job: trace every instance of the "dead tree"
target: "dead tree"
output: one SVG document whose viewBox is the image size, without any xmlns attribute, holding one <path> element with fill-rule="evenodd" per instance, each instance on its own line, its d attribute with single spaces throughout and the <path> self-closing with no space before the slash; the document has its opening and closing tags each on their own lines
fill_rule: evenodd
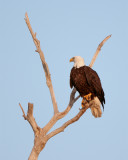
<svg viewBox="0 0 128 160">
<path fill-rule="evenodd" d="M 23 115 L 24 119 L 28 121 L 32 128 L 34 133 L 34 145 L 32 149 L 31 153 L 28 159 L 31 160 L 37 160 L 40 153 L 42 151 L 46 144 L 49 139 L 63 131 L 64 131 L 65 128 L 71 124 L 79 120 L 79 119 L 86 111 L 89 107 L 88 103 L 87 103 L 85 108 L 79 111 L 77 115 L 66 122 L 60 127 L 56 129 L 49 133 L 48 133 L 52 127 L 56 124 L 57 121 L 65 117 L 69 112 L 74 104 L 79 98 L 80 96 L 75 97 L 76 89 L 74 88 L 71 93 L 69 103 L 67 107 L 63 112 L 59 112 L 55 96 L 51 79 L 50 70 L 49 72 L 48 64 L 46 63 L 43 51 L 42 51 L 40 46 L 40 42 L 36 37 L 36 33 L 33 32 L 27 13 L 25 15 L 25 21 L 32 36 L 34 43 L 36 47 L 36 52 L 38 52 L 40 56 L 41 62 L 42 60 L 42 65 L 45 73 L 46 81 L 47 85 L 49 89 L 53 105 L 54 114 L 50 121 L 46 124 L 43 128 L 39 127 L 35 120 L 33 116 L 33 104 L 29 103 L 28 104 L 28 108 L 27 115 L 25 115 L 25 113 L 20 103 L 19 105 L 23 113 Z M 112 36 L 110 35 L 109 35 L 100 43 L 89 66 L 92 67 L 95 61 L 97 56 L 101 49 L 101 48 L 106 41 Z"/>
</svg>

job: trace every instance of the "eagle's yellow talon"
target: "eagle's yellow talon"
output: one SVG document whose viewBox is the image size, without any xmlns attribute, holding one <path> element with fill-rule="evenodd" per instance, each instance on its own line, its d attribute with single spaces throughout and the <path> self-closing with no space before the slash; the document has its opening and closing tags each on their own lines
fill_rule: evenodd
<svg viewBox="0 0 128 160">
<path fill-rule="evenodd" d="M 81 108 L 84 108 L 87 102 L 88 103 L 91 99 L 92 93 L 88 93 L 90 94 L 84 96 L 82 100 L 81 106 L 83 107 Z"/>
<path fill-rule="evenodd" d="M 92 93 L 88 93 L 90 94 L 84 96 L 83 99 L 87 99 L 85 100 L 89 101 L 91 100 L 91 97 Z"/>
<path fill-rule="evenodd" d="M 86 103 L 87 103 L 86 99 L 83 98 L 81 104 L 82 108 L 84 108 Z"/>
</svg>

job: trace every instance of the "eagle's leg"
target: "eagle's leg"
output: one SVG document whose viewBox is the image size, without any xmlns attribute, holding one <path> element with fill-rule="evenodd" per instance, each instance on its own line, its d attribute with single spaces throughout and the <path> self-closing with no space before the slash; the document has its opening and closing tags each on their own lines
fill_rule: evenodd
<svg viewBox="0 0 128 160">
<path fill-rule="evenodd" d="M 84 98 L 83 97 L 81 104 L 82 108 L 79 108 L 79 110 L 83 110 L 84 109 L 88 106 L 86 105 L 89 105 L 89 102 Z"/>
<path fill-rule="evenodd" d="M 86 99 L 84 98 L 83 97 L 81 104 L 82 108 L 84 108 L 86 103 L 87 103 Z"/>
<path fill-rule="evenodd" d="M 84 109 L 86 104 L 87 102 L 88 104 L 91 99 L 92 94 L 90 93 L 87 95 L 83 96 L 82 103 L 81 102 L 82 109 Z"/>
<path fill-rule="evenodd" d="M 92 93 L 88 93 L 90 94 L 84 96 L 83 99 L 85 99 L 89 102 L 91 99 Z"/>
</svg>

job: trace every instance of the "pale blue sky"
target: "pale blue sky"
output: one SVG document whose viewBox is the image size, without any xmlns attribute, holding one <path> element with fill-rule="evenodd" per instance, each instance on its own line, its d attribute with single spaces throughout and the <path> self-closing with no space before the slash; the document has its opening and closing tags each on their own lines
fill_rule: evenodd
<svg viewBox="0 0 128 160">
<path fill-rule="evenodd" d="M 105 93 L 106 103 L 104 112 L 102 118 L 96 119 L 92 116 L 89 109 L 79 121 L 70 126 L 62 133 L 50 139 L 45 148 L 39 156 L 39 160 L 43 159 L 48 160 L 52 159 L 59 160 L 71 159 L 76 160 L 80 159 L 83 160 L 126 160 L 128 157 L 128 108 L 127 104 L 128 78 L 128 62 L 128 0 L 92 0 L 88 1 L 84 0 L 67 0 L 63 1 L 59 0 L 40 0 L 36 1 L 32 0 L 25 0 L 19 1 L 13 0 L 9 1 L 5 0 L 1 0 L 0 7 L 0 70 L 1 75 L 0 80 L 0 126 L 2 126 L 0 134 L 0 160 L 23 160 L 27 159 L 32 149 L 34 136 L 31 128 L 27 121 L 24 121 L 21 110 L 18 105 L 19 101 L 27 112 L 27 103 L 30 102 L 34 103 L 34 116 L 39 126 L 42 127 L 49 121 L 53 114 L 53 110 L 51 101 L 49 91 L 46 85 L 44 74 L 39 56 L 35 51 L 35 47 L 30 34 L 24 20 L 25 13 L 27 10 L 33 30 L 37 32 L 37 36 L 41 43 L 42 51 L 43 49 L 51 74 L 52 80 L 59 109 L 61 112 L 65 109 L 68 103 L 71 90 L 69 86 L 69 75 L 73 64 L 69 63 L 69 59 L 75 55 L 79 55 L 83 57 L 88 66 L 98 45 L 106 36 L 112 34 L 112 37 L 104 45 L 93 67 L 99 73 Z M 81 99 L 73 106 L 70 114 L 63 120 L 57 123 L 56 128 L 77 113 L 81 103 Z"/>
</svg>

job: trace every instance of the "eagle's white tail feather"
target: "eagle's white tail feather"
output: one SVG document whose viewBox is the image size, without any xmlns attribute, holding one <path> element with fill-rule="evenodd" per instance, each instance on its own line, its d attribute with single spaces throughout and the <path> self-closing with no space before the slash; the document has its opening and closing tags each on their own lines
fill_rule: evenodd
<svg viewBox="0 0 128 160">
<path fill-rule="evenodd" d="M 102 115 L 101 104 L 98 98 L 99 97 L 96 97 L 91 101 L 89 103 L 92 114 L 95 118 L 101 117 Z"/>
</svg>

